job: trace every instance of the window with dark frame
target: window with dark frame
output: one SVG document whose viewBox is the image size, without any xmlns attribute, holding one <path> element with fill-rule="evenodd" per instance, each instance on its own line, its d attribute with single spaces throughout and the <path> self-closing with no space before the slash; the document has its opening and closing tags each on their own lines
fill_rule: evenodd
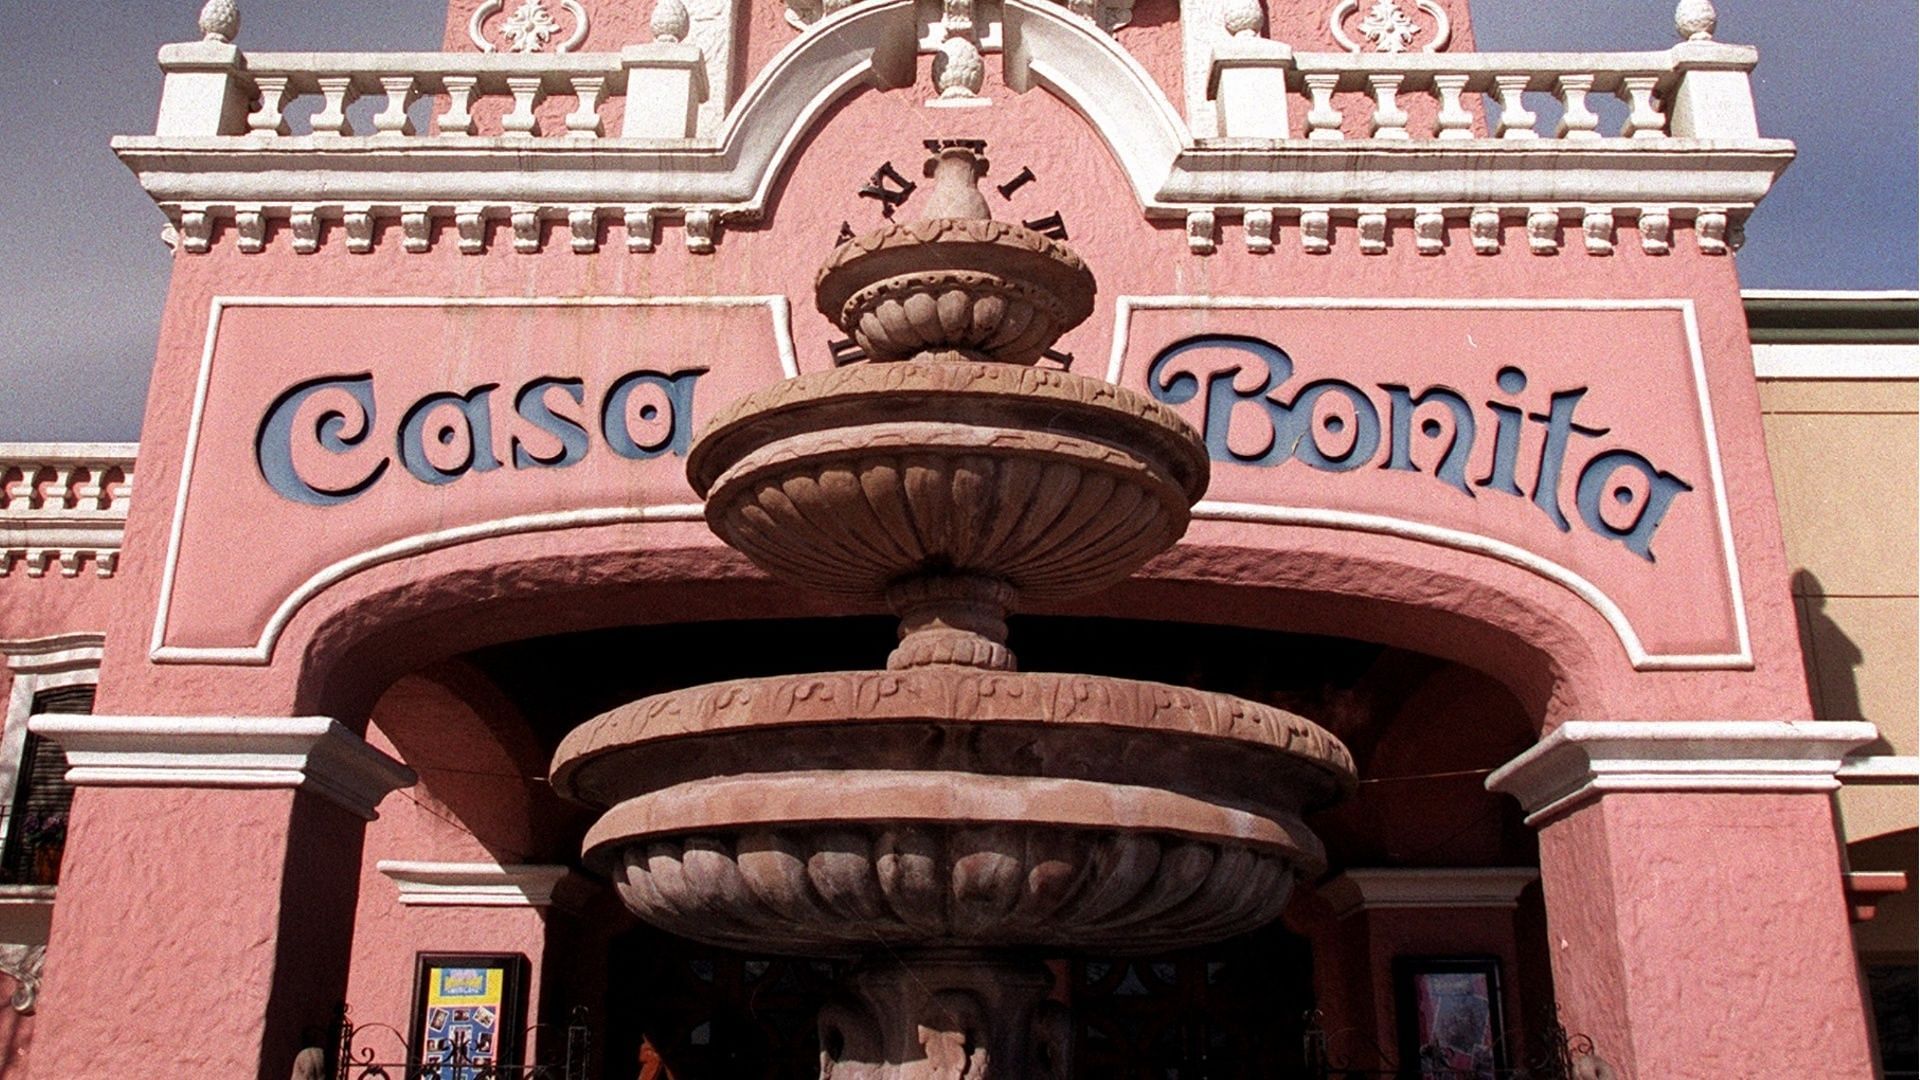
<svg viewBox="0 0 1920 1080">
<path fill-rule="evenodd" d="M 16 779 L 5 845 L 0 851 L 0 880 L 15 885 L 53 885 L 58 880 L 73 792 L 66 779 L 67 765 L 65 754 L 56 743 L 28 733 Z M 90 714 L 94 708 L 95 686 L 83 685 L 46 690 L 34 695 L 32 713 Z"/>
</svg>

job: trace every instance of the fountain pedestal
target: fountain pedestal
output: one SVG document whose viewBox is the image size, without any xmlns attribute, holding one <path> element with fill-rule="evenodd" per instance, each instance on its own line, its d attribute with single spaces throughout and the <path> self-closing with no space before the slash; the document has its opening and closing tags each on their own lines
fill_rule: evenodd
<svg viewBox="0 0 1920 1080">
<path fill-rule="evenodd" d="M 1099 380 L 1032 366 L 1060 335 L 1092 313 L 1094 278 L 1066 246 L 1018 226 L 988 220 L 975 184 L 986 168 L 975 142 L 930 143 L 934 217 L 849 240 L 834 252 L 816 282 L 818 305 L 865 349 L 868 361 L 771 385 L 724 408 L 693 445 L 687 467 L 715 533 L 780 580 L 867 603 L 886 602 L 902 620 L 888 670 L 745 679 L 656 695 L 605 713 L 570 734 L 554 759 L 555 788 L 606 811 L 585 838 L 585 861 L 614 879 L 631 910 L 667 931 L 729 948 L 859 960 L 840 1001 L 822 1013 L 822 1077 L 1041 1078 L 1069 1076 L 1064 1016 L 1035 957 L 1079 950 L 1139 954 L 1222 939 L 1277 918 L 1296 881 L 1323 868 L 1323 851 L 1300 817 L 1351 790 L 1354 769 L 1344 746 L 1301 716 L 1226 695 L 1125 679 L 1017 671 L 1004 616 L 1022 602 L 1071 598 L 1113 585 L 1180 538 L 1207 483 L 1208 458 L 1197 434 L 1168 408 Z"/>
<path fill-rule="evenodd" d="M 845 995 L 825 1008 L 820 1017 L 822 1077 L 834 1080 L 944 1080 L 950 1078 L 1065 1080 L 1071 1036 L 1067 1009 L 1048 998 L 1053 973 L 1039 961 L 1011 959 L 986 951 L 954 951 L 904 956 L 859 967 L 849 976 Z"/>
</svg>

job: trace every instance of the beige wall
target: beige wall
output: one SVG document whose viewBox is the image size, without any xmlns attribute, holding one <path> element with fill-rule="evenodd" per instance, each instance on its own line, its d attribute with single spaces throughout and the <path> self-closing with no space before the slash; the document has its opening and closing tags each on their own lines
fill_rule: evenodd
<svg viewBox="0 0 1920 1080">
<path fill-rule="evenodd" d="M 1920 385 L 1911 379 L 1857 380 L 1787 378 L 1760 380 L 1767 443 L 1777 490 L 1816 713 L 1827 720 L 1866 719 L 1878 725 L 1883 740 L 1865 751 L 1879 755 L 1920 756 L 1920 581 Z M 1916 785 L 1911 778 L 1848 783 L 1838 801 L 1853 870 L 1904 870 L 1915 880 Z M 1914 952 L 1914 889 L 1883 904 L 1879 917 L 1857 927 L 1858 945 L 1869 960 Z"/>
<path fill-rule="evenodd" d="M 1920 755 L 1920 732 L 1916 732 L 1916 619 L 1920 618 L 1916 491 L 1920 453 L 1920 386 L 1910 380 L 1853 381 L 1786 379 L 1760 382 L 1764 419 L 1789 558 L 1818 714 L 1826 720 L 1868 719 L 1880 725 L 1887 745 L 1873 749 L 1882 754 Z"/>
</svg>

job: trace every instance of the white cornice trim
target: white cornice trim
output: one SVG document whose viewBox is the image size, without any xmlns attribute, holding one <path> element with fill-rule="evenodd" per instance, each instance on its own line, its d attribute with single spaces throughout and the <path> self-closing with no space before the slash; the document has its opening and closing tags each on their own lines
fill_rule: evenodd
<svg viewBox="0 0 1920 1080">
<path fill-rule="evenodd" d="M 1806 289 L 1754 289 L 1741 289 L 1741 298 L 1749 300 L 1783 300 L 1861 302 L 1908 301 L 1920 300 L 1920 291 L 1912 290 L 1828 290 Z"/>
<path fill-rule="evenodd" d="M 1920 779 L 1920 756 L 1906 755 L 1862 755 L 1845 758 L 1837 774 L 1842 783 L 1901 782 L 1911 783 Z"/>
<path fill-rule="evenodd" d="M 409 906 L 510 907 L 546 908 L 556 905 L 556 893 L 563 892 L 574 872 L 564 865 L 470 863 L 399 860 L 379 860 L 376 868 L 396 884 L 401 904 Z"/>
<path fill-rule="evenodd" d="M 328 717 L 141 717 L 44 714 L 30 718 L 30 731 L 61 743 L 69 764 L 66 780 L 77 786 L 199 787 L 226 788 L 295 788 L 309 790 L 364 818 L 377 818 L 376 807 L 389 792 L 415 783 L 415 773 Z"/>
<path fill-rule="evenodd" d="M 84 670 L 97 671 L 103 657 L 105 634 L 94 632 L 77 632 L 35 639 L 0 640 L 0 663 L 15 674 L 50 674 Z"/>
<path fill-rule="evenodd" d="M 1850 343 L 1761 343 L 1752 346 L 1756 378 L 1762 379 L 1795 380 L 1913 380 L 1920 377 L 1920 346 L 1904 344 Z"/>
<path fill-rule="evenodd" d="M 1489 790 L 1513 795 L 1521 802 L 1530 825 L 1610 792 L 1826 792 L 1839 788 L 1837 775 L 1848 752 L 1877 738 L 1875 726 L 1862 722 L 1769 721 L 1568 721 L 1521 755 L 1493 772 L 1485 783 Z"/>
<path fill-rule="evenodd" d="M 1352 868 L 1318 887 L 1317 893 L 1333 906 L 1335 917 L 1343 919 L 1359 911 L 1398 909 L 1516 909 L 1520 892 L 1539 877 L 1538 869 L 1527 867 L 1498 867 L 1490 868 Z"/>
</svg>

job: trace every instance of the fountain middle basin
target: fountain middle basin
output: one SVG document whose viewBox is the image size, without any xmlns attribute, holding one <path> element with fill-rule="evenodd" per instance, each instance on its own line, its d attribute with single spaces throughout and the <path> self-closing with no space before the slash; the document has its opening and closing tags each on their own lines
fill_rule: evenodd
<svg viewBox="0 0 1920 1080">
<path fill-rule="evenodd" d="M 1220 694 L 1158 684 L 1083 675 L 992 672 L 933 666 L 900 671 L 809 674 L 719 683 L 652 697 L 607 713 L 575 731 L 562 746 L 554 781 L 563 793 L 609 809 L 588 834 L 585 857 L 615 880 L 632 909 L 664 929 L 712 944 L 809 955 L 851 955 L 877 947 L 1045 947 L 1138 953 L 1221 938 L 1261 925 L 1285 907 L 1294 880 L 1322 869 L 1322 850 L 1299 814 L 1348 792 L 1353 768 L 1343 746 L 1315 725 L 1284 711 Z"/>
</svg>

